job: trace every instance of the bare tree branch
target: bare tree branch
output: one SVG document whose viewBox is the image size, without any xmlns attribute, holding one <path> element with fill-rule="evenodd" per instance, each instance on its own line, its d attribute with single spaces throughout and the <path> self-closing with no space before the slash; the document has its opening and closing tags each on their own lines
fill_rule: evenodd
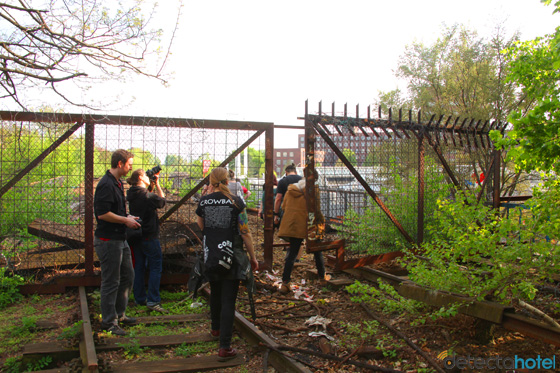
<svg viewBox="0 0 560 373">
<path fill-rule="evenodd" d="M 72 105 L 90 107 L 74 99 L 57 83 L 72 81 L 84 89 L 93 81 L 100 79 L 122 80 L 129 73 L 150 77 L 166 83 L 166 79 L 163 72 L 170 53 L 180 16 L 180 8 L 178 9 L 176 22 L 167 48 L 160 58 L 160 65 L 152 69 L 146 67 L 148 61 L 159 49 L 162 31 L 148 28 L 154 20 L 155 6 L 148 11 L 146 17 L 136 0 L 126 0 L 107 6 L 96 0 L 48 0 L 41 9 L 32 8 L 26 0 L 0 2 L 0 18 L 6 21 L 4 26 L 0 31 L 0 98 L 10 98 L 24 109 L 25 105 L 18 93 L 37 86 L 42 82 L 47 84 L 53 92 Z"/>
</svg>

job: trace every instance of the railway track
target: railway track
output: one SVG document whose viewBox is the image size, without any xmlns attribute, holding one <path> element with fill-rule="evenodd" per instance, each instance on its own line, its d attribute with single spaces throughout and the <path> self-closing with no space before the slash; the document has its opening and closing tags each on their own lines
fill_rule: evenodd
<svg viewBox="0 0 560 373">
<path fill-rule="evenodd" d="M 259 297 L 257 321 L 252 322 L 247 318 L 249 313 L 241 298 L 240 311 L 236 313 L 235 326 L 244 343 L 256 352 L 251 357 L 260 356 L 261 370 L 266 371 L 269 367 L 279 372 L 313 372 L 328 367 L 332 369 L 342 365 L 354 367 L 355 371 L 399 372 L 391 364 L 383 366 L 375 365 L 370 362 L 384 362 L 377 349 L 361 355 L 357 349 L 350 354 L 339 356 L 326 339 L 321 337 L 319 344 L 301 346 L 291 340 L 290 335 L 309 333 L 309 328 L 283 327 L 279 319 L 287 318 L 304 320 L 314 315 L 327 317 L 332 310 L 321 305 L 320 300 L 298 299 L 294 297 L 279 297 L 277 293 Z M 79 345 L 71 348 L 59 343 L 30 344 L 24 348 L 24 359 L 32 360 L 44 355 L 55 356 L 56 360 L 74 362 L 67 368 L 51 370 L 59 372 L 94 371 L 179 372 L 237 369 L 247 364 L 250 357 L 241 355 L 226 363 L 218 362 L 215 355 L 184 358 L 169 358 L 164 360 L 120 363 L 116 364 L 98 358 L 99 354 L 122 349 L 132 339 L 123 338 L 103 340 L 96 338 L 89 315 L 86 291 L 82 286 L 79 290 L 82 321 L 82 331 Z M 503 327 L 560 347 L 560 331 L 543 323 L 515 313 L 512 308 L 488 302 L 474 302 L 468 299 L 468 305 L 459 310 L 465 314 Z M 381 278 L 393 285 L 401 295 L 436 306 L 467 300 L 459 295 L 424 290 L 403 277 L 366 267 L 344 271 L 349 277 L 374 282 Z M 207 332 L 199 333 L 144 337 L 135 338 L 133 342 L 142 350 L 181 346 L 213 340 Z M 432 371 L 443 372 L 443 364 L 412 341 L 389 325 L 384 325 L 388 333 L 405 342 Z M 209 321 L 206 314 L 140 317 L 139 322 L 147 325 L 154 324 L 202 323 Z M 335 326 L 328 330 L 338 339 L 344 338 L 344 332 L 337 333 Z M 330 287 L 342 286 L 352 281 L 333 280 Z M 286 305 L 271 311 L 267 307 L 273 303 L 282 304 Z M 375 312 L 364 309 L 370 319 L 376 319 Z M 284 332 L 284 338 L 278 337 L 278 333 L 271 333 L 272 330 Z"/>
</svg>

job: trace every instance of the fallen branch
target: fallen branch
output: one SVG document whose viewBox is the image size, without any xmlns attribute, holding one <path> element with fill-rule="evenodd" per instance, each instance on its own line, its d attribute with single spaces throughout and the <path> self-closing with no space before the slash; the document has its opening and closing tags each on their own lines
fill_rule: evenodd
<svg viewBox="0 0 560 373">
<path fill-rule="evenodd" d="M 376 315 L 365 305 L 361 304 L 365 311 L 374 319 L 384 326 L 390 331 L 397 336 L 402 339 L 412 348 L 422 356 L 437 372 L 442 373 L 446 373 L 435 360 L 434 360 L 402 333 L 387 323 Z"/>
<path fill-rule="evenodd" d="M 518 302 L 520 306 L 524 308 L 530 312 L 540 317 L 548 323 L 553 326 L 560 329 L 560 325 L 552 318 L 542 311 L 527 303 L 522 300 L 519 300 Z"/>
</svg>

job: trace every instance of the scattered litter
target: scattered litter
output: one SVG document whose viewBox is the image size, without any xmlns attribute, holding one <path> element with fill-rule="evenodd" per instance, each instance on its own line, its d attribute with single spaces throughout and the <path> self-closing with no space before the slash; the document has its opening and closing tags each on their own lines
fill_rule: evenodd
<svg viewBox="0 0 560 373">
<path fill-rule="evenodd" d="M 324 332 L 310 332 L 308 335 L 311 337 L 324 337 L 328 339 L 329 340 L 334 341 L 335 339 Z"/>
<path fill-rule="evenodd" d="M 312 326 L 316 325 L 320 326 L 324 329 L 326 330 L 328 325 L 332 322 L 332 320 L 324 317 L 318 316 L 313 316 L 307 320 L 305 321 L 305 325 Z"/>
<path fill-rule="evenodd" d="M 193 308 L 197 308 L 202 306 L 203 304 L 200 302 L 195 302 L 191 303 L 190 307 Z"/>
<path fill-rule="evenodd" d="M 308 295 L 304 288 L 298 288 L 294 286 L 294 290 L 293 288 L 294 294 L 294 298 L 296 299 L 300 299 L 300 297 L 302 297 L 304 301 L 305 300 L 309 301 L 313 299 L 313 295 Z"/>
</svg>

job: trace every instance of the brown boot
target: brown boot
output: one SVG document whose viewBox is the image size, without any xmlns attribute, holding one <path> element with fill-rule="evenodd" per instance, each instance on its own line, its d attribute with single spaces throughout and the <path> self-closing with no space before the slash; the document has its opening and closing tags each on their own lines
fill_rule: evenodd
<svg viewBox="0 0 560 373">
<path fill-rule="evenodd" d="M 282 294 L 287 294 L 291 292 L 291 289 L 289 283 L 282 283 L 282 284 L 279 289 L 279 292 Z"/>
</svg>

